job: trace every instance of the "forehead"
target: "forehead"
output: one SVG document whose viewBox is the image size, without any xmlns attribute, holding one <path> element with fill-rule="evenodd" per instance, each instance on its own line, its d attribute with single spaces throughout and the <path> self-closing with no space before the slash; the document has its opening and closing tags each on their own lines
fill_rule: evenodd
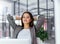
<svg viewBox="0 0 60 44">
<path fill-rule="evenodd" d="M 23 16 L 30 16 L 29 13 L 24 13 Z"/>
</svg>

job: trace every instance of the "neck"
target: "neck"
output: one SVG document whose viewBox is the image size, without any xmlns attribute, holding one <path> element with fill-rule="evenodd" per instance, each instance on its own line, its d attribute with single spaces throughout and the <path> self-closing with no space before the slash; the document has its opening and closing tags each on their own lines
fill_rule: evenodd
<svg viewBox="0 0 60 44">
<path fill-rule="evenodd" d="M 27 29 L 29 28 L 29 24 L 24 24 L 24 28 Z"/>
</svg>

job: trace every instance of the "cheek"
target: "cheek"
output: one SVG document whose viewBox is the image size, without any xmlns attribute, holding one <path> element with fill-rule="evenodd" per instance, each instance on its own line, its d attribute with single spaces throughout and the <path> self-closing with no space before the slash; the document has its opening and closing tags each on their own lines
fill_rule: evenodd
<svg viewBox="0 0 60 44">
<path fill-rule="evenodd" d="M 22 19 L 22 22 L 24 22 L 24 19 Z"/>
<path fill-rule="evenodd" d="M 27 18 L 29 19 L 22 19 L 23 23 L 24 22 L 30 23 L 31 21 L 31 19 Z M 26 21 L 25 22 L 25 20 L 26 20 Z"/>
<path fill-rule="evenodd" d="M 29 22 L 31 22 L 31 19 L 26 20 Z"/>
</svg>

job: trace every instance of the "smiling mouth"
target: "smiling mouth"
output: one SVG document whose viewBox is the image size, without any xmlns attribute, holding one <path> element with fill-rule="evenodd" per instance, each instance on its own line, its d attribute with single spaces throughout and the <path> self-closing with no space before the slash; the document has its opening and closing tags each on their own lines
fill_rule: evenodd
<svg viewBox="0 0 60 44">
<path fill-rule="evenodd" d="M 23 20 L 26 21 L 28 20 Z"/>
</svg>

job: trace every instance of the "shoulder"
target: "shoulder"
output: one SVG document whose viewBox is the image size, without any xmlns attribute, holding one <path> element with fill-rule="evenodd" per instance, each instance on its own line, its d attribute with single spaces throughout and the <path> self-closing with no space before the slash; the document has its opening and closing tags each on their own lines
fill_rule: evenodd
<svg viewBox="0 0 60 44">
<path fill-rule="evenodd" d="M 30 29 L 35 29 L 36 26 L 34 24 L 31 28 L 30 26 Z"/>
<path fill-rule="evenodd" d="M 22 29 L 23 27 L 21 25 L 17 25 L 16 29 L 17 28 L 18 29 Z"/>
</svg>

